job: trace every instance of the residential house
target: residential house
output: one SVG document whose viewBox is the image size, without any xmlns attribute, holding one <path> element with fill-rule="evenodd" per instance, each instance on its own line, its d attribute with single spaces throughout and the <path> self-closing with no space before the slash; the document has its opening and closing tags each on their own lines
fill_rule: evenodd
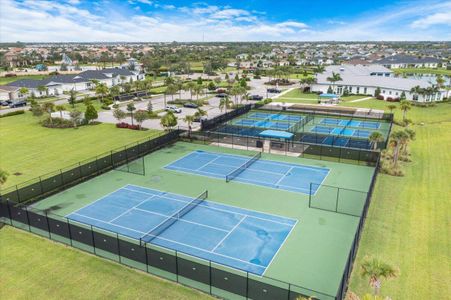
<svg viewBox="0 0 451 300">
<path fill-rule="evenodd" d="M 405 55 L 394 55 L 375 61 L 374 63 L 382 65 L 388 68 L 394 69 L 399 68 L 437 68 L 442 61 L 439 59 L 432 57 L 420 57 Z"/>
</svg>

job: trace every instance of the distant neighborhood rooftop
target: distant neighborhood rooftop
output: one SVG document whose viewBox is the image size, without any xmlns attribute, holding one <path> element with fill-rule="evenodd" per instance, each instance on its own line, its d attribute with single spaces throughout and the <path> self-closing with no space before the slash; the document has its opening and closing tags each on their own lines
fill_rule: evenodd
<svg viewBox="0 0 451 300">
<path fill-rule="evenodd" d="M 394 55 L 392 56 L 386 57 L 380 60 L 376 61 L 376 63 L 384 65 L 387 64 L 414 64 L 433 63 L 439 63 L 443 62 L 439 59 L 432 57 L 420 57 L 405 55 Z"/>
</svg>

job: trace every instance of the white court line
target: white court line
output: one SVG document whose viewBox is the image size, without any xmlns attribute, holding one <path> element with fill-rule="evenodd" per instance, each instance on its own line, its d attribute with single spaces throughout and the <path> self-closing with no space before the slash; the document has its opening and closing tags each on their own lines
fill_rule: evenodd
<svg viewBox="0 0 451 300">
<path fill-rule="evenodd" d="M 277 181 L 275 185 L 278 186 L 282 180 L 286 178 L 287 175 L 291 172 L 294 167 L 292 167 L 284 174 L 283 174 L 281 178 Z"/>
<path fill-rule="evenodd" d="M 111 222 L 112 222 L 124 215 L 128 212 L 130 212 L 132 210 L 137 208 L 137 206 L 138 206 L 149 200 L 150 200 L 154 197 L 156 196 L 154 195 L 150 196 L 152 197 L 145 198 L 145 199 L 134 206 L 128 209 L 127 210 L 116 217 L 108 221 Z"/>
<path fill-rule="evenodd" d="M 236 215 L 245 216 L 270 222 L 279 224 L 283 225 L 287 225 L 291 226 L 291 224 L 284 223 L 273 220 L 263 218 L 256 216 L 238 212 L 236 212 L 229 210 L 212 207 L 206 205 L 202 203 L 198 205 L 201 206 L 207 209 L 214 210 Z M 252 211 L 259 213 L 268 215 L 289 220 L 296 221 L 298 220 L 287 217 L 277 215 L 259 211 L 253 210 Z M 227 205 L 220 203 L 215 202 L 213 201 L 205 200 L 205 202 L 209 202 L 214 203 L 218 205 L 233 207 L 242 211 L 250 211 L 247 209 L 245 209 L 237 206 Z M 169 200 L 181 202 L 186 204 L 187 202 L 181 200 L 163 196 L 161 196 L 161 197 Z M 147 193 L 143 192 L 141 192 L 145 194 Z M 194 173 L 189 173 L 192 174 Z"/>
<path fill-rule="evenodd" d="M 263 277 L 269 267 L 272 263 L 279 252 L 283 247 L 283 246 L 288 239 L 288 238 L 292 232 L 294 228 L 295 228 L 299 221 L 297 219 L 296 222 L 291 228 L 289 232 L 283 241 L 280 245 L 278 249 L 274 254 L 271 260 L 268 264 L 263 273 L 261 276 L 262 277 Z"/>
<path fill-rule="evenodd" d="M 255 264 L 256 263 L 249 262 L 236 258 L 225 255 L 218 253 L 211 252 L 211 251 L 200 248 L 183 243 L 175 241 L 170 239 L 164 238 L 160 236 L 157 236 L 154 238 L 164 240 L 170 242 L 184 246 L 198 250 L 227 258 L 245 263 L 266 269 L 267 268 L 263 265 Z M 77 215 L 91 219 L 102 223 L 112 225 L 142 234 L 143 236 L 147 234 L 148 233 L 144 232 L 119 225 L 114 224 L 107 222 L 94 218 L 82 215 L 77 213 Z M 170 247 L 159 246 L 167 249 Z M 78 221 L 74 220 L 72 221 L 76 222 Z"/>
<path fill-rule="evenodd" d="M 220 244 L 222 244 L 223 241 L 238 227 L 246 218 L 246 216 L 245 216 L 225 235 L 223 239 L 221 239 L 211 251 L 214 252 Z"/>
<path fill-rule="evenodd" d="M 216 157 L 203 165 L 200 167 L 194 170 L 198 171 L 207 166 L 210 164 L 214 164 L 212 163 L 221 157 L 217 155 L 215 155 Z"/>
</svg>

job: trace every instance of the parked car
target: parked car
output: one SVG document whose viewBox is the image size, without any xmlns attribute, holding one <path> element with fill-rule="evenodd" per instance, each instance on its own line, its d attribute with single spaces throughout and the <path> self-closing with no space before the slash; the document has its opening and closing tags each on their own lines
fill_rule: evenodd
<svg viewBox="0 0 451 300">
<path fill-rule="evenodd" d="M 27 102 L 23 100 L 15 102 L 14 102 L 9 105 L 10 108 L 13 108 L 25 106 L 27 105 Z"/>
<path fill-rule="evenodd" d="M 225 93 L 220 93 L 216 95 L 216 97 L 223 98 L 227 97 L 229 95 Z"/>
<path fill-rule="evenodd" d="M 5 100 L 0 102 L 0 106 L 8 106 L 13 103 L 12 102 L 11 100 L 10 100 Z"/>
<path fill-rule="evenodd" d="M 280 90 L 276 88 L 269 88 L 268 87 L 267 92 L 272 93 L 281 93 L 281 90 Z"/>
<path fill-rule="evenodd" d="M 165 110 L 167 111 L 171 111 L 175 113 L 180 113 L 182 112 L 181 108 L 177 107 L 178 106 L 168 105 L 170 106 L 166 106 Z"/>
<path fill-rule="evenodd" d="M 263 97 L 259 95 L 252 95 L 247 98 L 250 100 L 259 101 L 263 99 Z"/>
<path fill-rule="evenodd" d="M 197 108 L 199 107 L 196 103 L 190 102 L 186 102 L 188 103 L 184 103 L 183 106 L 187 108 Z"/>
</svg>

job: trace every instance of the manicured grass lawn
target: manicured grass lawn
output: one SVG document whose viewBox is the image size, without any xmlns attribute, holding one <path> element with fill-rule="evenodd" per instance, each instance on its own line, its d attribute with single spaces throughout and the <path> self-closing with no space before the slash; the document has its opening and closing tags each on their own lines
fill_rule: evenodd
<svg viewBox="0 0 451 300">
<path fill-rule="evenodd" d="M 298 80 L 309 77 L 313 77 L 313 75 L 312 74 L 308 74 L 305 76 L 304 74 L 300 74 L 292 73 L 294 74 L 289 74 L 288 78 L 291 79 L 300 79 Z"/>
<path fill-rule="evenodd" d="M 287 93 L 282 96 L 284 98 L 299 98 L 306 99 L 317 100 L 318 99 L 318 95 L 314 93 L 304 93 L 299 89 L 297 88 Z"/>
<path fill-rule="evenodd" d="M 433 107 L 426 108 L 414 107 L 408 113 L 408 117 L 416 123 L 412 127 L 416 132 L 417 136 L 410 146 L 412 163 L 404 163 L 405 177 L 396 177 L 380 174 L 376 185 L 350 283 L 350 289 L 360 295 L 371 291 L 367 280 L 359 277 L 360 264 L 365 255 L 377 256 L 401 269 L 399 278 L 382 283 L 382 295 L 389 296 L 393 299 L 446 299 L 450 294 L 451 272 L 449 266 L 449 261 L 451 245 L 449 213 L 451 209 L 451 187 L 449 183 L 451 166 L 451 153 L 448 148 L 451 143 L 451 104 L 443 103 Z M 343 105 L 384 109 L 389 103 L 375 100 L 353 103 L 347 103 Z M 400 119 L 403 113 L 396 108 L 395 118 Z"/>
<path fill-rule="evenodd" d="M 159 132 L 154 130 L 138 131 L 119 129 L 112 124 L 104 124 L 85 126 L 75 129 L 56 129 L 44 128 L 38 124 L 38 118 L 32 116 L 29 111 L 24 114 L 0 119 L 0 164 L 10 175 L 4 187 L 11 186 L 80 161 L 142 139 L 148 137 L 154 136 Z M 80 110 L 84 110 L 84 104 L 77 104 Z M 23 173 L 16 177 L 16 172 Z"/>
<path fill-rule="evenodd" d="M 0 77 L 0 85 L 4 85 L 9 83 L 12 82 L 23 79 L 29 79 L 40 80 L 45 78 L 49 76 L 45 75 L 25 75 L 25 76 L 7 77 Z"/>
<path fill-rule="evenodd" d="M 407 68 L 405 69 L 393 69 L 394 72 L 398 74 L 403 73 L 414 73 L 433 74 L 439 74 L 444 75 L 451 76 L 451 70 L 441 69 L 421 68 Z"/>
<path fill-rule="evenodd" d="M 166 91 L 167 87 L 168 86 L 160 86 L 162 87 L 157 87 L 150 89 L 150 92 L 152 93 L 161 94 L 159 93 L 164 93 Z"/>
<path fill-rule="evenodd" d="M 143 273 L 74 249 L 22 231 L 5 225 L 0 231 L 0 272 L 1 292 L 2 298 L 13 299 L 211 299 L 209 296 L 188 288 Z"/>
</svg>

